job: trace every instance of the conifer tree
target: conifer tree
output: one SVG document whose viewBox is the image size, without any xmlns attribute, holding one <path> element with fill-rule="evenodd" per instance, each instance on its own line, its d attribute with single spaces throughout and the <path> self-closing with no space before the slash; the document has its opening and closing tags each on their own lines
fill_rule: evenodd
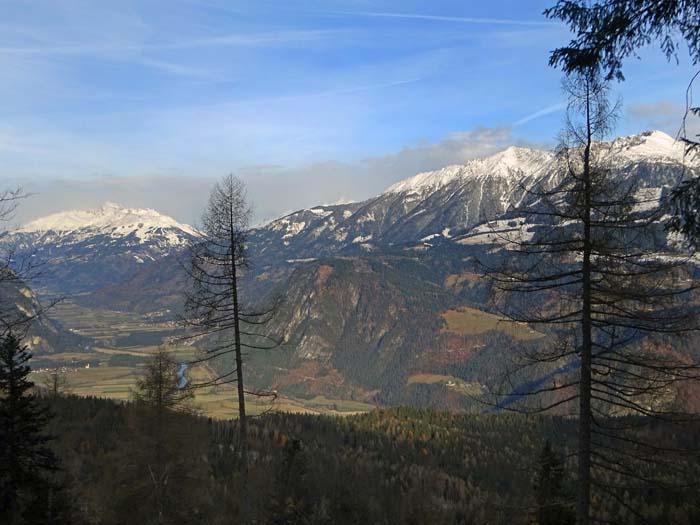
<svg viewBox="0 0 700 525">
<path fill-rule="evenodd" d="M 561 20 L 568 25 L 575 36 L 567 45 L 556 49 L 551 53 L 550 64 L 561 67 L 567 74 L 584 72 L 592 67 L 601 67 L 609 79 L 616 78 L 623 81 L 622 60 L 630 56 L 637 57 L 639 49 L 653 43 L 659 45 L 668 59 L 676 58 L 680 39 L 687 45 L 690 58 L 694 64 L 700 63 L 700 2 L 696 0 L 599 0 L 592 2 L 588 0 L 558 0 L 555 5 L 544 12 L 547 17 Z"/>
<path fill-rule="evenodd" d="M 537 505 L 536 520 L 537 525 L 565 525 L 575 523 L 575 514 L 573 510 L 573 498 L 567 493 L 565 485 L 566 479 L 563 462 L 552 448 L 551 442 L 547 440 L 540 454 L 538 468 L 533 485 Z"/>
<path fill-rule="evenodd" d="M 150 407 L 160 414 L 166 411 L 189 412 L 194 411 L 190 403 L 194 396 L 193 389 L 187 380 L 179 376 L 178 372 L 180 365 L 172 358 L 171 353 L 161 346 L 147 361 L 144 372 L 137 381 L 136 388 L 132 395 L 137 403 Z"/>
<path fill-rule="evenodd" d="M 640 429 L 647 423 L 660 421 L 679 425 L 693 417 L 683 409 L 663 402 L 668 393 L 700 378 L 700 363 L 695 356 L 682 359 L 663 351 L 665 345 L 700 327 L 696 316 L 696 284 L 688 279 L 688 257 L 667 245 L 661 220 L 665 202 L 649 197 L 637 178 L 615 167 L 615 144 L 602 141 L 610 131 L 615 112 L 607 99 L 608 87 L 597 68 L 567 78 L 564 85 L 570 100 L 567 123 L 557 157 L 560 168 L 560 183 L 549 189 L 543 180 L 528 190 L 529 197 L 514 213 L 523 227 L 501 236 L 506 256 L 501 255 L 498 264 L 486 268 L 499 291 L 509 296 L 503 313 L 512 320 L 536 326 L 549 335 L 548 343 L 528 349 L 513 373 L 523 375 L 526 369 L 549 378 L 528 389 L 514 392 L 509 382 L 497 396 L 512 409 L 539 413 L 556 408 L 578 415 L 577 472 L 577 522 L 585 525 L 598 518 L 590 504 L 594 498 L 612 498 L 629 512 L 635 512 L 624 499 L 625 490 L 641 490 L 639 486 L 663 486 L 670 473 L 678 471 L 676 451 L 669 453 Z M 639 420 L 617 418 L 632 415 L 642 416 Z M 523 404 L 514 408 L 515 399 Z"/>
<path fill-rule="evenodd" d="M 282 452 L 282 460 L 274 479 L 273 492 L 270 499 L 270 522 L 276 524 L 285 524 L 290 525 L 295 524 L 308 523 L 311 512 L 310 495 L 306 485 L 309 471 L 307 452 L 304 448 L 302 442 L 297 439 L 291 439 L 285 443 Z"/>
<path fill-rule="evenodd" d="M 46 409 L 40 406 L 32 392 L 33 384 L 28 378 L 30 371 L 28 363 L 31 355 L 16 337 L 10 334 L 0 338 L 0 466 L 0 522 L 13 524 L 22 522 L 22 515 L 30 511 L 37 515 L 37 496 L 45 492 L 50 484 L 49 476 L 58 469 L 57 459 L 48 445 L 53 438 L 45 433 L 45 428 L 51 416 Z M 50 502 L 43 500 L 47 506 Z"/>
</svg>

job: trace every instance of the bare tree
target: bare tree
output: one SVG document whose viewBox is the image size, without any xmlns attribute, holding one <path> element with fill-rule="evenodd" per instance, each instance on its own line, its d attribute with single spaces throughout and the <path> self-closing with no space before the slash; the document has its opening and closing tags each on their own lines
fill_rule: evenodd
<svg viewBox="0 0 700 525">
<path fill-rule="evenodd" d="M 56 367 L 46 372 L 43 377 L 43 386 L 50 397 L 54 399 L 70 393 L 70 390 L 66 374 L 65 365 L 57 365 Z"/>
<path fill-rule="evenodd" d="M 7 243 L 6 239 L 8 232 L 0 228 L 0 287 L 7 288 L 12 284 L 16 284 L 20 279 L 16 270 L 12 268 L 14 251 L 11 246 Z M 12 218 L 20 200 L 25 196 L 21 189 L 0 191 L 0 223 L 8 223 Z M 1 296 L 0 299 L 0 335 L 9 333 L 13 327 L 17 324 L 18 320 L 12 313 L 12 309 Z"/>
<path fill-rule="evenodd" d="M 17 262 L 14 257 L 15 251 L 11 243 L 7 242 L 8 231 L 4 228 L 0 228 L 0 283 L 18 279 L 22 270 L 28 270 L 23 266 L 17 267 Z M 28 196 L 21 188 L 16 189 L 0 191 L 0 224 L 8 224 L 13 218 L 20 201 Z"/>
<path fill-rule="evenodd" d="M 527 369 L 548 370 L 552 381 L 515 394 L 507 387 L 494 392 L 497 406 L 532 413 L 564 408 L 573 409 L 578 417 L 577 463 L 578 467 L 577 522 L 583 525 L 600 516 L 591 516 L 592 490 L 626 505 L 619 493 L 636 488 L 631 484 L 610 483 L 610 475 L 646 485 L 662 483 L 663 475 L 653 477 L 664 468 L 675 472 L 677 455 L 665 462 L 659 455 L 662 447 L 641 430 L 641 424 L 661 420 L 673 425 L 687 422 L 690 415 L 661 401 L 673 387 L 700 378 L 698 356 L 659 351 L 671 339 L 697 329 L 692 303 L 695 284 L 688 278 L 688 257 L 668 249 L 661 220 L 664 208 L 639 185 L 639 181 L 614 169 L 615 146 L 602 141 L 614 123 L 615 108 L 608 103 L 607 86 L 593 69 L 565 80 L 565 89 L 569 97 L 568 119 L 557 157 L 562 179 L 551 191 L 540 185 L 530 188 L 526 207 L 518 211 L 525 227 L 503 237 L 506 252 L 502 266 L 484 264 L 498 291 L 520 307 L 508 307 L 502 312 L 513 320 L 537 326 L 549 335 L 549 343 L 528 350 L 506 378 L 509 385 L 514 374 L 522 377 Z M 613 416 L 642 416 L 634 420 Z M 513 401 L 534 400 L 513 405 Z"/>
<path fill-rule="evenodd" d="M 214 361 L 220 371 L 214 380 L 196 385 L 200 387 L 235 383 L 237 388 L 240 467 L 243 489 L 241 493 L 241 522 L 247 522 L 247 493 L 248 461 L 246 395 L 273 396 L 272 393 L 246 389 L 244 382 L 244 358 L 246 350 L 274 348 L 275 343 L 254 327 L 267 323 L 274 309 L 254 312 L 243 306 L 240 297 L 240 278 L 248 263 L 245 244 L 252 210 L 246 199 L 246 191 L 242 182 L 233 175 L 229 175 L 216 184 L 211 192 L 207 207 L 202 219 L 202 239 L 191 247 L 188 271 L 192 285 L 190 292 L 186 294 L 184 324 L 198 336 L 209 336 L 210 343 L 203 358 L 193 362 Z M 224 359 L 228 356 L 233 356 L 233 366 Z"/>
<path fill-rule="evenodd" d="M 0 336 L 14 333 L 20 337 L 27 329 L 31 322 L 42 316 L 45 312 L 60 301 L 60 299 L 54 299 L 43 304 L 36 304 L 33 313 L 17 309 L 15 299 L 10 291 L 14 288 L 21 288 L 27 283 L 40 277 L 41 264 L 36 262 L 30 254 L 23 257 L 18 257 L 13 242 L 9 240 L 9 233 L 6 226 L 13 218 L 16 210 L 22 200 L 29 196 L 21 189 L 0 191 Z"/>
</svg>

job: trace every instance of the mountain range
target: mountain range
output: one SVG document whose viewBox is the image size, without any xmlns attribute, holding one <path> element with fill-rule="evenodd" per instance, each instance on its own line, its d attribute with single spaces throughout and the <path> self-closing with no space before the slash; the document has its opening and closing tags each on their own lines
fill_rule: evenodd
<svg viewBox="0 0 700 525">
<path fill-rule="evenodd" d="M 545 337 L 529 328 L 504 322 L 492 310 L 490 285 L 474 266 L 477 259 L 498 258 L 503 237 L 493 232 L 535 227 L 524 223 L 515 211 L 538 203 L 528 189 L 536 182 L 549 189 L 559 183 L 561 171 L 553 152 L 511 147 L 495 155 L 407 178 L 367 201 L 299 210 L 250 231 L 248 246 L 251 266 L 242 283 L 243 296 L 257 299 L 274 295 L 284 298 L 268 330 L 283 344 L 276 350 L 249 356 L 249 373 L 253 383 L 299 397 L 321 395 L 358 399 L 385 404 L 412 404 L 458 408 L 468 407 L 474 397 L 497 380 L 510 353 Z M 4 238 L 23 256 L 45 260 L 51 277 L 42 283 L 42 292 L 71 296 L 74 301 L 87 306 L 144 312 L 178 311 L 185 281 L 179 264 L 187 244 L 199 236 L 197 230 L 151 210 L 135 210 L 108 203 L 98 210 L 60 213 L 30 223 Z M 621 177 L 634 177 L 644 193 L 644 205 L 651 205 L 698 165 L 685 162 L 683 146 L 664 133 L 655 131 L 612 140 L 613 167 Z"/>
</svg>

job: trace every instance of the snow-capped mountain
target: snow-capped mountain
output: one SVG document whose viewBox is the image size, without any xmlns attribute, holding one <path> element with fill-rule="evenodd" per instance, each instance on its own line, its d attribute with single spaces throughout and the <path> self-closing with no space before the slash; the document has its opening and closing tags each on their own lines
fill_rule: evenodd
<svg viewBox="0 0 700 525">
<path fill-rule="evenodd" d="M 90 210 L 74 210 L 50 215 L 28 223 L 7 235 L 1 242 L 12 244 L 17 258 L 30 257 L 39 264 L 43 265 L 45 278 L 41 283 L 48 292 L 62 295 L 89 291 L 127 279 L 141 268 L 181 250 L 199 234 L 194 228 L 151 209 L 126 208 L 114 203 L 107 203 L 99 208 Z"/>
<path fill-rule="evenodd" d="M 286 259 L 305 258 L 332 254 L 348 248 L 356 248 L 370 251 L 383 246 L 414 242 L 424 238 L 438 236 L 446 238 L 465 231 L 490 217 L 500 215 L 519 202 L 528 183 L 544 175 L 553 155 L 549 152 L 523 148 L 512 147 L 487 158 L 474 160 L 465 165 L 450 166 L 437 171 L 421 173 L 391 186 L 381 195 L 363 202 L 334 206 L 321 206 L 308 210 L 301 210 L 256 229 L 251 236 L 252 246 L 264 260 L 284 250 Z"/>
<path fill-rule="evenodd" d="M 172 246 L 183 244 L 191 237 L 198 235 L 197 231 L 191 226 L 179 223 L 174 219 L 151 209 L 126 208 L 116 203 L 108 202 L 99 208 L 90 210 L 75 210 L 53 214 L 28 223 L 18 229 L 16 233 L 27 233 L 65 237 L 67 233 L 75 239 L 79 237 L 89 237 L 98 234 L 106 234 L 114 238 L 125 237 L 133 235 L 141 242 L 158 241 L 166 240 Z"/>
<path fill-rule="evenodd" d="M 451 166 L 435 171 L 418 174 L 393 185 L 380 195 L 364 202 L 335 206 L 320 206 L 290 214 L 253 231 L 251 237 L 251 248 L 264 264 L 282 260 L 293 261 L 357 250 L 370 251 L 403 244 L 424 241 L 436 242 L 466 235 L 477 225 L 500 216 L 522 203 L 533 183 L 542 181 L 541 189 L 554 186 L 561 177 L 561 168 L 553 152 L 519 147 L 510 147 L 497 154 L 462 165 Z M 684 146 L 663 132 L 652 131 L 617 139 L 609 143 L 611 161 L 616 170 L 641 179 L 641 186 L 661 196 L 662 189 L 676 184 L 683 172 Z"/>
<path fill-rule="evenodd" d="M 683 162 L 686 151 L 684 144 L 663 132 L 655 130 L 613 140 L 611 144 L 614 152 L 618 153 L 620 159 L 624 162 L 653 162 L 678 163 Z"/>
<path fill-rule="evenodd" d="M 532 175 L 538 173 L 545 164 L 550 161 L 552 154 L 548 152 L 520 147 L 511 146 L 503 151 L 482 159 L 475 159 L 464 165 L 454 165 L 435 171 L 421 173 L 397 183 L 388 188 L 385 193 L 397 193 L 423 194 L 434 192 L 444 187 L 456 183 L 467 183 L 471 181 L 479 181 L 484 182 L 489 179 L 500 179 L 512 183 L 517 181 L 519 175 Z"/>
<path fill-rule="evenodd" d="M 634 203 L 634 211 L 641 213 L 658 210 L 661 202 L 666 201 L 671 190 L 684 178 L 700 172 L 700 158 L 687 152 L 683 144 L 663 132 L 657 131 L 651 131 L 618 139 L 603 144 L 595 150 L 603 163 L 615 172 L 616 179 L 620 184 L 634 186 L 636 190 L 635 194 L 630 195 L 629 202 Z M 526 196 L 519 207 L 509 210 L 501 216 L 475 226 L 463 235 L 453 237 L 452 241 L 462 245 L 507 244 L 513 240 L 531 238 L 537 225 L 528 222 L 526 216 L 530 210 L 537 210 L 541 203 L 541 197 L 534 192 Z M 664 233 L 662 224 L 669 216 L 664 214 L 659 225 L 659 235 L 667 235 L 670 245 L 676 244 L 678 240 L 676 235 Z M 554 158 L 551 164 L 544 169 L 551 173 L 552 180 L 556 179 L 555 170 L 565 171 L 565 167 L 558 166 Z"/>
</svg>

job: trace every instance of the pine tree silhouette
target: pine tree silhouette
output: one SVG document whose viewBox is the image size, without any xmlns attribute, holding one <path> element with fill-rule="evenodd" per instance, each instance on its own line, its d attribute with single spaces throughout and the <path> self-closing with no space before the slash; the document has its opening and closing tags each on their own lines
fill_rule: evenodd
<svg viewBox="0 0 700 525">
<path fill-rule="evenodd" d="M 30 370 L 28 363 L 31 355 L 15 335 L 8 335 L 0 339 L 0 466 L 0 522 L 14 524 L 23 522 L 23 515 L 52 515 L 51 498 L 37 497 L 43 494 L 50 494 L 54 491 L 49 475 L 58 469 L 58 462 L 48 444 L 53 438 L 45 433 L 45 428 L 51 417 L 47 409 L 40 406 L 32 392 L 33 384 L 28 378 Z M 43 505 L 46 509 L 39 509 L 36 505 Z"/>
<path fill-rule="evenodd" d="M 537 504 L 536 523 L 540 525 L 563 525 L 575 523 L 575 516 L 573 510 L 573 499 L 567 492 L 565 486 L 565 474 L 563 462 L 557 454 L 553 451 L 551 442 L 547 440 L 540 455 L 539 462 L 539 469 L 536 474 L 534 482 L 535 496 Z"/>
</svg>

